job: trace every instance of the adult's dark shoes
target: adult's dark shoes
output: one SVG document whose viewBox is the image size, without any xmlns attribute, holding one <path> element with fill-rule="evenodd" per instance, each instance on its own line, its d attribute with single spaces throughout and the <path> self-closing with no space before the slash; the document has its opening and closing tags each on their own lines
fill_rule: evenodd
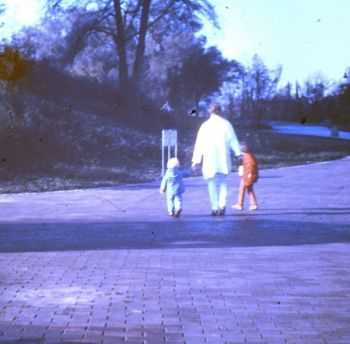
<svg viewBox="0 0 350 344">
<path fill-rule="evenodd" d="M 212 210 L 211 215 L 212 216 L 219 216 L 219 210 Z"/>
<path fill-rule="evenodd" d="M 182 209 L 179 209 L 175 212 L 174 217 L 180 217 L 180 215 L 182 211 Z"/>
<path fill-rule="evenodd" d="M 224 208 L 220 208 L 218 211 L 218 215 L 220 216 L 224 216 L 225 214 L 225 209 L 226 211 L 225 206 Z"/>
</svg>

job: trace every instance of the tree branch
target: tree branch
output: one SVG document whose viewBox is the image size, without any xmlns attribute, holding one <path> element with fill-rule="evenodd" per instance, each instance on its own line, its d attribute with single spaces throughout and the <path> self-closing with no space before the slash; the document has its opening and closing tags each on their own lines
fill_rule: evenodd
<svg viewBox="0 0 350 344">
<path fill-rule="evenodd" d="M 170 9 L 176 4 L 176 0 L 170 0 L 168 4 L 163 10 L 158 17 L 151 22 L 149 23 L 148 28 L 150 28 L 152 27 L 158 22 L 165 16 L 169 13 Z"/>
</svg>

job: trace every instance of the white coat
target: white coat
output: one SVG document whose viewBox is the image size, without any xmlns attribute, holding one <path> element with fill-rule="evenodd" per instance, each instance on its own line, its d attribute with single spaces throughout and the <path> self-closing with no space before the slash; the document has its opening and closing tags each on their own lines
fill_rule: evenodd
<svg viewBox="0 0 350 344">
<path fill-rule="evenodd" d="M 203 123 L 199 129 L 196 140 L 192 160 L 193 165 L 202 163 L 202 168 L 203 178 L 208 179 L 214 177 L 218 172 L 226 175 L 231 171 L 231 157 L 230 152 L 233 151 L 236 156 L 241 155 L 238 139 L 232 126 L 229 121 L 220 116 L 215 114 L 211 114 L 210 118 Z"/>
</svg>

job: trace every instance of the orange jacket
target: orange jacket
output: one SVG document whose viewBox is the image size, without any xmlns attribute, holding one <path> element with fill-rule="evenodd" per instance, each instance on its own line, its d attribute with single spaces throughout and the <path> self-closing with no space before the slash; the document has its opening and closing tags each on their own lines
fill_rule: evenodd
<svg viewBox="0 0 350 344">
<path fill-rule="evenodd" d="M 248 187 L 254 184 L 258 179 L 258 166 L 257 161 L 253 153 L 249 152 L 245 153 L 243 153 L 243 177 L 244 185 Z"/>
</svg>

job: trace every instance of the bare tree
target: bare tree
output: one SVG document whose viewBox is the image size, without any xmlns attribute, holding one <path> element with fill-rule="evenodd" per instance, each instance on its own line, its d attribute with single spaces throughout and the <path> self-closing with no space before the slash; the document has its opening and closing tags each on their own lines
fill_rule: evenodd
<svg viewBox="0 0 350 344">
<path fill-rule="evenodd" d="M 73 27 L 69 34 L 69 39 L 71 43 L 67 49 L 66 62 L 71 62 L 85 46 L 90 36 L 98 34 L 114 42 L 116 50 L 119 79 L 119 88 L 124 93 L 128 93 L 132 88 L 133 92 L 139 88 L 144 70 L 147 35 L 154 30 L 160 22 L 166 22 L 170 25 L 175 22 L 191 21 L 199 23 L 199 15 L 205 15 L 215 23 L 215 10 L 208 0 L 130 0 L 126 1 L 118 0 L 70 1 L 69 5 L 65 5 L 63 0 L 47 0 L 48 8 L 47 14 L 53 16 L 57 11 L 70 11 L 89 8 L 94 9 L 80 12 L 84 15 L 79 17 L 77 25 Z"/>
<path fill-rule="evenodd" d="M 204 48 L 204 42 L 199 42 L 189 48 L 181 66 L 173 69 L 170 73 L 169 77 L 170 95 L 172 99 L 172 103 L 177 105 L 177 108 L 184 114 L 190 108 L 195 109 L 199 114 L 199 105 L 202 100 L 220 90 L 220 88 L 225 81 L 231 80 L 239 67 L 237 61 L 229 61 L 223 58 L 219 50 L 214 47 L 207 49 Z"/>
<path fill-rule="evenodd" d="M 259 126 L 262 120 L 263 115 L 266 110 L 266 101 L 271 99 L 276 94 L 278 82 L 279 82 L 282 70 L 281 66 L 279 66 L 275 69 L 272 70 L 267 68 L 263 61 L 258 55 L 254 55 L 251 66 L 247 68 L 245 72 L 242 76 L 243 80 L 242 95 L 242 112 L 252 115 Z"/>
</svg>

